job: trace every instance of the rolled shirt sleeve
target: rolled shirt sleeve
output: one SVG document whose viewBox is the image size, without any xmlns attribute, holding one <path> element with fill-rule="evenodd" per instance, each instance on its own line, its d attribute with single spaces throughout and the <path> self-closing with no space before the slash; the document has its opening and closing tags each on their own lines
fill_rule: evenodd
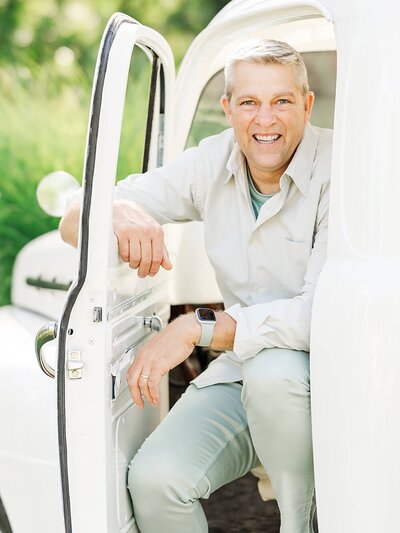
<svg viewBox="0 0 400 533">
<path fill-rule="evenodd" d="M 304 280 L 304 284 L 299 294 L 292 298 L 284 299 L 279 299 L 269 302 L 252 305 L 246 307 L 236 304 L 225 310 L 237 323 L 233 350 L 242 361 L 255 356 L 263 349 L 275 347 L 306 351 L 310 350 L 310 333 L 312 306 L 316 285 L 321 271 L 326 260 L 328 225 L 329 184 L 326 185 L 320 200 L 314 241 Z"/>
</svg>

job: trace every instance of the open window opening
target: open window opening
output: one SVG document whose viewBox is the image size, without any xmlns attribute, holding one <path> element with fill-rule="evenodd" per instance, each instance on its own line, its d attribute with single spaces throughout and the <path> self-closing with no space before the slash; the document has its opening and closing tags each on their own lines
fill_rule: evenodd
<svg viewBox="0 0 400 533">
<path fill-rule="evenodd" d="M 204 73 L 203 89 L 200 96 L 196 95 L 191 124 L 187 125 L 186 147 L 195 146 L 206 136 L 218 134 L 229 126 L 225 118 L 219 101 L 224 91 L 224 81 L 223 68 L 229 55 L 243 43 L 251 39 L 274 39 L 287 42 L 302 54 L 307 68 L 310 88 L 316 95 L 311 121 L 313 125 L 333 129 L 336 85 L 336 43 L 333 24 L 329 22 L 322 16 L 315 13 L 293 20 L 294 16 L 289 9 L 285 18 L 281 13 L 274 23 L 275 16 L 267 11 L 263 14 L 249 15 L 249 19 L 242 26 L 233 28 L 230 34 L 225 36 L 216 35 L 207 45 L 211 50 L 203 49 L 205 58 L 208 52 L 208 62 L 202 66 Z M 197 64 L 199 57 L 193 57 L 192 61 Z M 190 91 L 189 86 L 185 92 Z"/>
<path fill-rule="evenodd" d="M 145 47 L 135 46 L 132 53 L 121 133 L 120 148 L 117 175 L 117 181 L 133 173 L 145 172 L 150 168 L 161 165 L 163 158 L 164 114 L 165 97 L 163 68 L 159 57 L 152 51 Z"/>
<path fill-rule="evenodd" d="M 311 119 L 313 125 L 325 128 L 333 128 L 336 85 L 336 50 L 321 50 L 301 53 L 307 68 L 310 89 L 316 94 Z M 220 98 L 224 92 L 224 73 L 222 68 L 205 85 L 198 102 L 188 137 L 186 147 L 197 146 L 202 139 L 208 136 L 217 134 L 229 127 L 220 104 Z"/>
</svg>

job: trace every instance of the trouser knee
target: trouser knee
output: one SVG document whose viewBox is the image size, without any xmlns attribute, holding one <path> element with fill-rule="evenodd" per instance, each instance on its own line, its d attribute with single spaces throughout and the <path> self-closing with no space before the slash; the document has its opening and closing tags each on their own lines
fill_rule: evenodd
<svg viewBox="0 0 400 533">
<path fill-rule="evenodd" d="M 160 451 L 156 456 L 152 454 L 147 454 L 139 451 L 129 466 L 128 477 L 128 487 L 131 494 L 132 501 L 135 509 L 140 509 L 141 518 L 154 513 L 156 508 L 160 512 L 166 506 L 184 505 L 195 500 L 195 496 L 194 491 L 190 489 L 181 466 L 177 464 L 177 459 L 173 453 L 166 455 Z"/>
<path fill-rule="evenodd" d="M 172 481 L 172 477 L 169 472 L 165 472 L 169 465 L 161 464 L 156 457 L 150 458 L 139 451 L 139 452 L 132 461 L 129 467 L 128 478 L 128 487 L 134 501 L 140 500 L 147 501 L 150 494 L 154 497 L 165 495 L 170 490 L 169 486 Z"/>
<path fill-rule="evenodd" d="M 278 418 L 284 415 L 288 410 L 292 410 L 299 406 L 303 407 L 305 401 L 309 401 L 310 392 L 309 371 L 309 354 L 305 352 L 274 348 L 263 350 L 254 357 L 245 361 L 243 365 L 243 403 L 246 410 L 255 408 L 263 412 L 265 416 L 272 415 Z"/>
</svg>

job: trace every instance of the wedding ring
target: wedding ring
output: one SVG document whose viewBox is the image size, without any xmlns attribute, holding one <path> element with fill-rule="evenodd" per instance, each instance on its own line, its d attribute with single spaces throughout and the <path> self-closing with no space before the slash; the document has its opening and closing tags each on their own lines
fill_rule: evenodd
<svg viewBox="0 0 400 533">
<path fill-rule="evenodd" d="M 147 380 L 151 377 L 149 375 L 141 374 L 140 377 Z"/>
</svg>

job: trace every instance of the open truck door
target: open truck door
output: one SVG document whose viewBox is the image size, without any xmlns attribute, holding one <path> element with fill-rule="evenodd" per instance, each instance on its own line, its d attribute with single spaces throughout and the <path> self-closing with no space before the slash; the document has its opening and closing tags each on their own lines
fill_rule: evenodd
<svg viewBox="0 0 400 533">
<path fill-rule="evenodd" d="M 126 381 L 126 373 L 138 348 L 160 329 L 169 317 L 166 272 L 162 271 L 154 278 L 139 279 L 137 273 L 119 259 L 116 238 L 112 230 L 112 204 L 128 75 L 134 47 L 141 47 L 151 63 L 151 77 L 143 169 L 161 165 L 168 155 L 168 131 L 171 126 L 174 73 L 174 61 L 170 47 L 162 36 L 125 15 L 117 13 L 110 20 L 104 33 L 98 57 L 93 88 L 84 174 L 83 208 L 81 216 L 79 274 L 77 280 L 71 288 L 57 329 L 58 347 L 57 372 L 53 370 L 38 353 L 42 368 L 48 375 L 57 379 L 58 432 L 65 529 L 66 533 L 86 533 L 90 531 L 109 533 L 137 531 L 126 483 L 128 464 L 145 438 L 156 426 L 168 410 L 168 384 L 166 375 L 160 386 L 160 404 L 156 408 L 146 405 L 143 411 L 133 404 Z M 56 329 L 51 326 L 50 336 Z"/>
</svg>

